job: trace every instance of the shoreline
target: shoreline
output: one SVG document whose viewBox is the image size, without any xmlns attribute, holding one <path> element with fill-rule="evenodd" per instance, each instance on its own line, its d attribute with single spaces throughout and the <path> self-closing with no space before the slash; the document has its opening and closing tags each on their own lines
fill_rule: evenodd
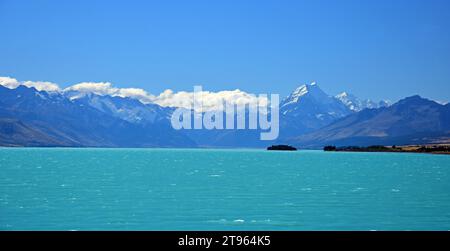
<svg viewBox="0 0 450 251">
<path fill-rule="evenodd" d="M 446 144 L 429 144 L 427 145 L 414 145 L 386 146 L 376 145 L 364 147 L 358 146 L 343 146 L 339 147 L 333 146 L 326 146 L 322 149 L 326 152 L 377 152 L 400 153 L 424 153 L 431 154 L 450 155 L 450 145 Z"/>
</svg>

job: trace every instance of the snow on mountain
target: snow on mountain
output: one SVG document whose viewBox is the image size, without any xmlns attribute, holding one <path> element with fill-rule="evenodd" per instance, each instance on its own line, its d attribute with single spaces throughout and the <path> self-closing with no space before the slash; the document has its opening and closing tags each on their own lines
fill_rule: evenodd
<svg viewBox="0 0 450 251">
<path fill-rule="evenodd" d="M 158 121 L 165 120 L 167 121 L 171 113 L 172 108 L 165 108 L 155 104 L 144 104 L 136 99 L 124 97 L 105 95 L 99 95 L 91 93 L 82 93 L 75 91 L 68 91 L 63 94 L 73 102 L 83 105 L 87 105 L 107 114 L 135 124 L 141 124 L 154 123 Z"/>
<path fill-rule="evenodd" d="M 351 110 L 355 112 L 359 112 L 360 111 L 368 108 L 370 109 L 384 107 L 391 105 L 389 101 L 385 101 L 375 102 L 369 99 L 365 99 L 363 100 L 353 95 L 346 92 L 343 92 L 335 96 L 336 99 L 340 101 L 345 105 Z"/>
<path fill-rule="evenodd" d="M 316 100 L 317 102 L 326 103 L 333 103 L 333 101 L 328 94 L 327 94 L 320 89 L 318 85 L 314 82 L 308 85 L 302 85 L 293 91 L 284 101 L 281 106 L 287 106 L 298 103 L 303 99 L 305 98 L 312 99 Z"/>
<path fill-rule="evenodd" d="M 171 126 L 166 114 L 170 113 L 170 108 L 163 108 L 153 104 L 145 105 L 136 100 L 130 98 L 112 97 L 107 95 L 101 96 L 93 94 L 85 95 L 81 98 L 70 99 L 61 92 L 55 92 L 39 91 L 35 88 L 21 85 L 16 88 L 7 88 L 0 84 L 0 146 L 63 146 L 128 147 L 192 147 L 196 144 L 181 132 L 174 130 Z"/>
<path fill-rule="evenodd" d="M 127 146 L 132 147 L 171 146 L 244 147 L 265 146 L 268 142 L 259 141 L 259 131 L 237 130 L 208 130 L 176 131 L 170 126 L 170 118 L 174 109 L 151 103 L 143 103 L 136 97 L 125 97 L 107 93 L 82 92 L 78 90 L 42 91 L 23 85 L 11 86 L 10 79 L 0 82 L 0 145 L 104 146 Z M 365 119 L 367 114 L 378 113 L 384 115 L 379 124 L 374 122 L 369 136 L 377 133 L 382 121 L 391 121 L 393 117 L 409 121 L 413 114 L 404 116 L 410 107 L 420 105 L 420 99 L 411 99 L 405 109 L 397 109 L 385 101 L 375 102 L 368 100 L 361 100 L 346 92 L 335 96 L 328 95 L 315 83 L 299 86 L 280 104 L 280 141 L 292 139 L 300 139 L 299 136 L 312 133 L 342 120 L 349 123 L 338 127 L 344 130 L 355 129 L 350 118 L 358 118 Z M 380 133 L 404 132 L 405 127 L 399 122 L 399 126 L 392 125 Z M 351 136 L 367 131 L 365 123 L 361 123 Z M 448 124 L 448 103 L 442 115 L 444 119 L 440 124 Z M 423 125 L 427 120 L 420 120 L 414 117 L 414 123 L 422 123 L 417 128 L 428 127 Z M 2 133 L 2 128 L 15 128 L 16 133 Z M 381 107 L 390 106 L 386 109 L 364 109 Z M 318 137 L 311 137 L 311 142 L 315 142 Z M 324 141 L 331 135 L 324 134 Z M 336 132 L 333 126 L 329 132 Z M 384 114 L 384 110 L 393 112 Z"/>
<path fill-rule="evenodd" d="M 448 142 L 450 135 L 450 106 L 438 104 L 438 103 L 416 95 L 405 98 L 390 106 L 385 108 L 367 109 L 352 114 L 344 118 L 336 120 L 330 124 L 311 133 L 305 134 L 293 139 L 294 145 L 310 147 L 322 147 L 325 145 L 334 145 L 338 146 L 353 145 L 359 145 L 363 146 L 374 145 L 394 145 L 415 144 Z"/>
<path fill-rule="evenodd" d="M 281 102 L 280 107 L 280 137 L 288 137 L 292 135 L 299 135 L 303 133 L 309 132 L 322 127 L 337 119 L 339 119 L 353 112 L 338 100 L 322 91 L 316 83 L 310 83 L 312 84 L 303 85 L 294 90 L 288 97 Z"/>
<path fill-rule="evenodd" d="M 367 108 L 377 108 L 378 104 L 370 100 L 371 99 L 362 100 L 355 96 L 346 92 L 343 92 L 339 94 L 334 97 L 345 105 L 351 110 L 355 112 L 357 112 Z"/>
<path fill-rule="evenodd" d="M 286 115 L 289 114 L 292 116 L 296 116 L 301 115 L 307 113 L 314 116 L 323 118 L 325 116 L 337 117 L 341 117 L 346 115 L 350 113 L 349 109 L 339 101 L 333 97 L 327 94 L 314 82 L 308 85 L 303 85 L 299 87 L 286 98 L 280 105 L 280 109 L 282 110 L 282 114 Z"/>
</svg>

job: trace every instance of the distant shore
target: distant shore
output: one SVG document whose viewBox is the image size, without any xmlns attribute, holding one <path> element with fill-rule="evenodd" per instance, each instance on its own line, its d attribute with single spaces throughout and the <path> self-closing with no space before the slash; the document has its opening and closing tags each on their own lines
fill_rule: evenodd
<svg viewBox="0 0 450 251">
<path fill-rule="evenodd" d="M 416 145 L 388 146 L 376 145 L 364 147 L 358 146 L 344 146 L 338 147 L 330 145 L 323 148 L 324 151 L 349 152 L 396 152 L 417 153 L 421 153 L 444 154 L 450 154 L 450 144 L 430 144 L 428 145 Z"/>
</svg>

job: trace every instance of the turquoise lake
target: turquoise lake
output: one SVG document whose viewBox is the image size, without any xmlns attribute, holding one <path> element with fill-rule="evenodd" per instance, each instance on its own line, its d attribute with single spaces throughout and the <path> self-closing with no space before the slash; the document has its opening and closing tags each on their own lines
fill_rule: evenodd
<svg viewBox="0 0 450 251">
<path fill-rule="evenodd" d="M 279 152 L 259 150 L 162 149 L 22 148 L 0 148 L 0 230 L 450 230 L 450 156 L 440 155 L 405 153 L 356 153 L 311 151 Z"/>
</svg>

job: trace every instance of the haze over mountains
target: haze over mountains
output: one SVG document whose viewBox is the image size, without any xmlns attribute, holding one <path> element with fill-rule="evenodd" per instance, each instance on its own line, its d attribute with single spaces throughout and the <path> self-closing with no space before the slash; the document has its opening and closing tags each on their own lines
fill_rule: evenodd
<svg viewBox="0 0 450 251">
<path fill-rule="evenodd" d="M 175 108 L 163 104 L 183 101 L 182 97 L 190 97 L 186 92 L 181 96 L 172 95 L 162 103 L 161 94 L 159 99 L 139 89 L 114 89 L 110 86 L 99 85 L 100 91 L 88 91 L 78 88 L 62 90 L 45 82 L 37 87 L 34 83 L 10 84 L 0 81 L 0 146 L 42 146 L 113 147 L 265 147 L 273 142 L 259 140 L 260 130 L 175 130 L 171 127 L 170 118 Z M 444 105 L 416 96 L 406 98 L 392 105 L 385 101 L 376 102 L 368 100 L 361 100 L 354 96 L 345 92 L 335 96 L 327 95 L 316 83 L 299 86 L 286 98 L 280 102 L 280 137 L 276 142 L 290 143 L 300 147 L 320 147 L 327 144 L 346 145 L 395 144 L 446 142 L 450 137 L 450 104 Z M 219 95 L 231 98 L 251 98 L 244 92 L 237 90 L 223 92 Z M 210 98 L 216 94 L 208 93 Z"/>
</svg>

